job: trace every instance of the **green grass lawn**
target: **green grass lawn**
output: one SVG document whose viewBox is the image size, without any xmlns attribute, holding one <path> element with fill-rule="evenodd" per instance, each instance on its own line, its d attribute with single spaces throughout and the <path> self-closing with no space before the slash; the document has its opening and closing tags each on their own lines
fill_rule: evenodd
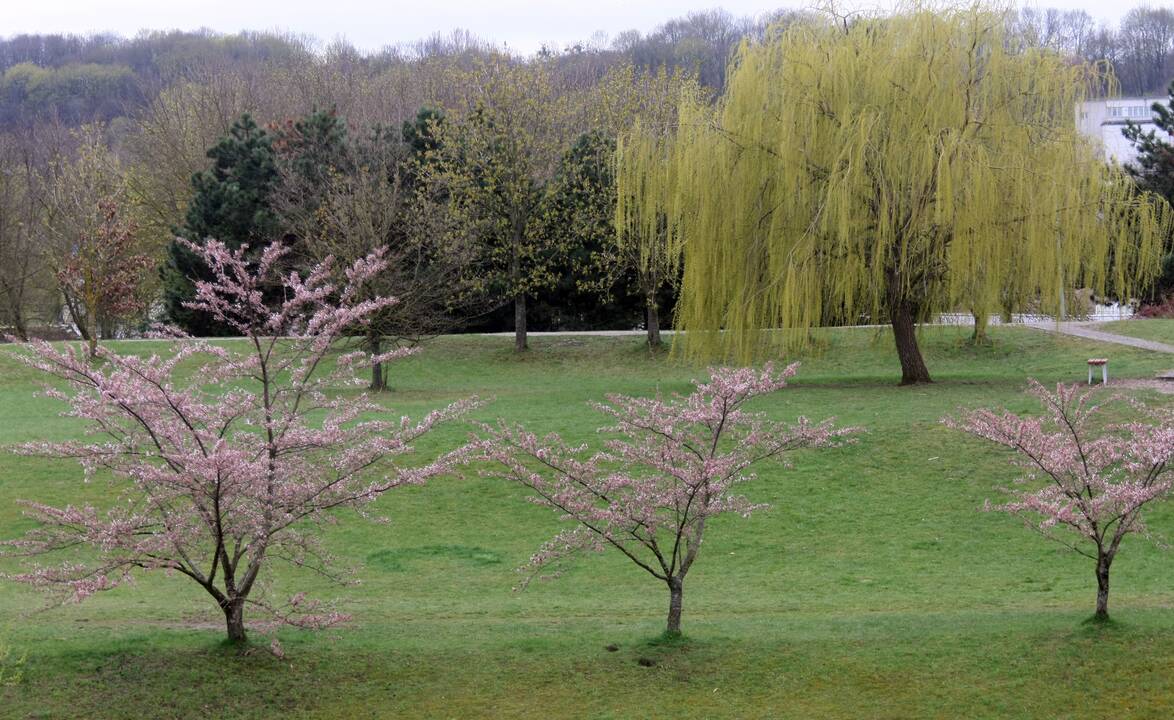
<svg viewBox="0 0 1174 720">
<path fill-rule="evenodd" d="M 1134 319 L 1114 321 L 1094 326 L 1094 329 L 1098 329 L 1113 333 L 1125 335 L 1174 345 L 1174 319 L 1146 318 L 1136 318 Z"/>
<path fill-rule="evenodd" d="M 1024 529 L 1017 519 L 980 510 L 1011 477 L 1006 454 L 944 428 L 937 421 L 960 406 L 1005 405 L 1019 412 L 1035 408 L 1021 393 L 1026 379 L 1082 381 L 1088 356 L 1108 355 L 1116 378 L 1147 377 L 1169 365 L 1169 357 L 1121 346 L 1105 346 L 1024 328 L 991 328 L 991 346 L 971 347 L 964 328 L 928 330 L 922 338 L 935 385 L 902 389 L 889 333 L 870 330 L 826 331 L 806 358 L 794 386 L 758 404 L 775 418 L 830 417 L 869 429 L 856 445 L 795 456 L 792 471 L 765 465 L 747 494 L 774 507 L 747 520 L 722 518 L 709 527 L 704 550 L 686 583 L 683 644 L 660 645 L 668 592 L 616 554 L 584 557 L 564 577 L 515 592 L 516 568 L 561 526 L 553 512 L 526 502 L 523 490 L 471 474 L 391 492 L 378 503 L 389 525 L 352 517 L 328 531 L 329 546 L 358 569 L 363 584 L 339 589 L 282 570 L 274 579 L 276 593 L 305 590 L 340 599 L 356 619 L 343 628 L 316 634 L 282 630 L 286 659 L 273 658 L 255 632 L 256 651 L 243 655 L 222 646 L 222 615 L 191 581 L 154 575 L 76 606 L 44 610 L 44 598 L 16 584 L 0 585 L 1 639 L 26 659 L 21 683 L 0 689 L 0 716 L 16 718 L 343 718 L 985 718 L 1170 718 L 1174 708 L 1174 555 L 1131 537 L 1114 567 L 1111 625 L 1088 625 L 1096 589 L 1090 562 Z M 609 393 L 683 392 L 703 370 L 645 351 L 638 338 L 537 337 L 525 357 L 514 357 L 510 338 L 454 337 L 436 340 L 423 354 L 395 365 L 388 405 L 413 414 L 472 393 L 493 399 L 476 417 L 504 417 L 589 442 L 600 419 L 586 403 Z M 70 463 L 0 455 L 0 526 L 9 538 L 28 528 L 14 500 L 101 502 L 111 494 L 105 483 L 80 484 L 80 471 Z M 50 401 L 34 397 L 36 377 L 0 348 L 0 443 L 67 437 L 77 429 Z M 455 446 L 470 429 L 452 425 L 421 446 L 426 451 Z M 1151 513 L 1152 530 L 1171 539 L 1174 507 Z M 146 352 L 152 344 L 127 343 L 122 349 Z"/>
</svg>

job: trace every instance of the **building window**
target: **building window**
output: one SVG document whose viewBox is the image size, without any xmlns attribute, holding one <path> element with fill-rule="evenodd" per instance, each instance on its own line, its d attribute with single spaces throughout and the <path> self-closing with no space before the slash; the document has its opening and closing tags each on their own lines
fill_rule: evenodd
<svg viewBox="0 0 1174 720">
<path fill-rule="evenodd" d="M 1108 117 L 1112 118 L 1149 119 L 1151 114 L 1149 108 L 1144 105 L 1132 105 L 1130 106 L 1112 106 L 1108 107 Z"/>
</svg>

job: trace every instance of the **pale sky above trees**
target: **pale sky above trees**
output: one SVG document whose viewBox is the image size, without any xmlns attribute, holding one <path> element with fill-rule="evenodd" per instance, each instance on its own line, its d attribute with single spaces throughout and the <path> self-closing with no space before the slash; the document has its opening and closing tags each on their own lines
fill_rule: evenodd
<svg viewBox="0 0 1174 720">
<path fill-rule="evenodd" d="M 558 48 L 607 36 L 605 41 L 630 28 L 646 33 L 667 20 L 720 6 L 737 16 L 756 16 L 777 8 L 809 8 L 823 4 L 809 0 L 511 0 L 335 0 L 326 3 L 319 0 L 174 0 L 44 0 L 6 5 L 0 34 L 113 32 L 128 37 L 143 29 L 209 29 L 225 32 L 244 30 L 280 30 L 313 36 L 324 43 L 342 37 L 365 51 L 412 41 L 459 28 L 527 55 L 545 46 Z M 1096 20 L 1115 22 L 1130 8 L 1147 3 L 1128 0 L 1053 0 L 1025 4 L 1088 11 Z M 835 4 L 847 8 L 890 7 L 889 0 L 841 0 Z"/>
</svg>

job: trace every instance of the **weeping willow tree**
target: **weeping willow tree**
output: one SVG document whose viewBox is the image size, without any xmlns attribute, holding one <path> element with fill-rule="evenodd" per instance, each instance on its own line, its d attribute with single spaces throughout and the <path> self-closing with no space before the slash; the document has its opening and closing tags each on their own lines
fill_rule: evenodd
<svg viewBox="0 0 1174 720">
<path fill-rule="evenodd" d="M 672 134 L 663 128 L 650 127 L 638 119 L 632 127 L 617 140 L 615 163 L 617 193 L 615 215 L 614 253 L 620 264 L 634 270 L 645 305 L 648 340 L 650 347 L 661 346 L 659 312 L 657 297 L 662 285 L 674 282 L 679 271 L 680 254 L 668 222 L 669 191 L 674 185 L 672 174 L 674 167 L 671 162 Z"/>
<path fill-rule="evenodd" d="M 603 279 L 605 296 L 621 279 L 634 284 L 627 292 L 638 293 L 644 304 L 648 343 L 651 348 L 660 348 L 660 300 L 667 288 L 675 288 L 680 268 L 676 243 L 670 243 L 666 209 L 673 185 L 671 155 L 681 102 L 699 102 L 704 93 L 695 76 L 679 70 L 670 72 L 665 68 L 642 71 L 631 65 L 621 65 L 609 71 L 594 89 L 591 122 L 614 140 L 607 158 L 606 188 L 610 218 L 606 219 L 608 231 L 594 259 Z M 631 173 L 627 178 L 617 179 L 618 173 Z"/>
<path fill-rule="evenodd" d="M 1049 51 L 1019 47 L 1008 36 L 1003 12 L 977 7 L 936 10 L 916 7 L 882 18 L 791 25 L 738 50 L 725 93 L 713 109 L 697 103 L 683 105 L 669 173 L 650 155 L 631 153 L 619 159 L 634 165 L 619 172 L 621 196 L 637 183 L 668 183 L 658 194 L 685 266 L 676 324 L 686 330 L 685 350 L 694 356 L 750 358 L 775 342 L 802 342 L 810 328 L 824 324 L 886 321 L 892 326 L 905 384 L 931 381 L 917 342 L 916 325 L 940 311 L 966 307 L 984 312 L 995 303 L 1054 308 L 1067 287 L 1088 287 L 1128 296 L 1154 278 L 1170 218 L 1169 208 L 1156 197 L 1136 192 L 1118 168 L 1108 166 L 1076 130 L 1073 113 L 1088 88 L 1107 81 L 1108 69 L 1075 63 Z"/>
</svg>

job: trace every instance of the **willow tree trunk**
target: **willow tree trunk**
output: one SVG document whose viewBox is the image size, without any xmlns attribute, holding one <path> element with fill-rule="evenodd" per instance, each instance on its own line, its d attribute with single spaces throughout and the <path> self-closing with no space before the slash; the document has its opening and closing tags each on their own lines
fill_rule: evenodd
<svg viewBox="0 0 1174 720">
<path fill-rule="evenodd" d="M 371 373 L 371 381 L 368 389 L 375 392 L 386 390 L 386 383 L 383 366 L 382 362 L 376 362 L 372 364 Z M 381 352 L 381 337 L 376 333 L 370 333 L 367 338 L 368 352 L 374 356 L 378 356 Z"/>
<path fill-rule="evenodd" d="M 666 634 L 671 635 L 680 635 L 683 593 L 683 580 L 678 577 L 673 577 L 668 580 L 668 584 L 670 591 L 670 601 L 667 621 Z"/>
<path fill-rule="evenodd" d="M 654 292 L 648 292 L 646 295 L 646 317 L 647 339 L 649 346 L 654 349 L 661 347 L 662 342 L 661 338 L 658 307 L 656 298 Z"/>
<path fill-rule="evenodd" d="M 247 636 L 243 620 L 244 598 L 238 598 L 226 602 L 223 606 L 223 610 L 225 614 L 226 622 L 227 636 L 229 641 L 235 643 L 242 643 L 247 640 Z"/>
<path fill-rule="evenodd" d="M 902 370 L 901 385 L 906 385 L 932 382 L 920 351 L 916 335 L 915 312 L 913 306 L 907 301 L 901 300 L 893 303 L 890 309 L 890 316 L 896 347 Z"/>
<path fill-rule="evenodd" d="M 974 321 L 974 328 L 971 340 L 976 343 L 981 343 L 987 341 L 987 333 L 989 318 L 988 313 L 976 311 L 972 313 Z"/>
<path fill-rule="evenodd" d="M 1109 587 L 1111 559 L 1102 554 L 1098 559 L 1096 567 L 1096 574 L 1098 587 L 1095 618 L 1099 620 L 1107 620 L 1109 616 L 1108 607 Z"/>
</svg>

